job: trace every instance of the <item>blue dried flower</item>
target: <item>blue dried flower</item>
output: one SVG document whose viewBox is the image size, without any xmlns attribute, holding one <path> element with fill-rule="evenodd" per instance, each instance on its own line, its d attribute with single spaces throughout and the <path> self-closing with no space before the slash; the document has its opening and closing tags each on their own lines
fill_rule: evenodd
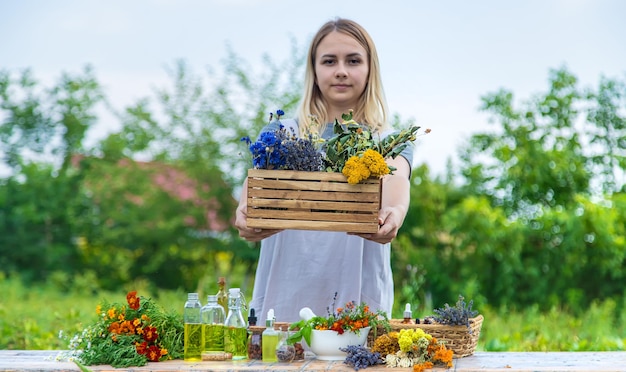
<svg viewBox="0 0 626 372">
<path fill-rule="evenodd" d="M 267 146 L 271 146 L 270 147 L 275 145 L 277 141 L 276 134 L 272 132 L 265 132 L 261 134 L 259 141 Z"/>
<path fill-rule="evenodd" d="M 260 134 L 258 140 L 252 144 L 248 137 L 241 138 L 249 144 L 249 149 L 252 155 L 254 168 L 263 169 L 275 169 L 309 171 L 321 171 L 323 166 L 322 155 L 312 141 L 310 137 L 305 139 L 298 138 L 292 127 L 290 132 L 278 121 L 279 130 L 271 132 L 264 132 Z M 277 121 L 285 114 L 283 110 L 277 110 L 275 116 L 272 112 L 270 115 L 270 122 L 274 117 Z"/>
</svg>

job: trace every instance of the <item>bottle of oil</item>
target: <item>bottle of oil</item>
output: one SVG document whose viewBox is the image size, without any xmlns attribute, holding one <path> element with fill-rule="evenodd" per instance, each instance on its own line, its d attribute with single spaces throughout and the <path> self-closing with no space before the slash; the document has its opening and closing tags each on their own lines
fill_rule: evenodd
<svg viewBox="0 0 626 372">
<path fill-rule="evenodd" d="M 277 362 L 276 353 L 276 348 L 280 339 L 280 332 L 275 329 L 274 325 L 275 319 L 274 314 L 274 310 L 270 309 L 267 313 L 266 324 L 266 328 L 262 334 L 262 362 Z"/>
<path fill-rule="evenodd" d="M 228 293 L 226 289 L 226 281 L 224 277 L 219 277 L 218 282 L 218 291 L 216 295 L 218 304 L 222 306 L 224 310 L 225 314 L 228 314 Z"/>
<path fill-rule="evenodd" d="M 224 324 L 226 316 L 223 308 L 218 304 L 216 295 L 207 295 L 207 303 L 201 310 L 201 316 L 202 320 L 204 345 L 203 350 L 205 352 L 224 352 Z"/>
<path fill-rule="evenodd" d="M 228 298 L 229 311 L 225 322 L 224 335 L 224 351 L 227 352 L 232 353 L 233 360 L 242 359 L 246 359 L 248 355 L 247 345 L 248 339 L 248 333 L 247 326 L 242 314 L 240 305 L 241 303 L 241 293 L 239 288 L 230 288 Z"/>
<path fill-rule="evenodd" d="M 188 293 L 188 298 L 184 306 L 184 361 L 201 361 L 201 356 L 204 344 L 202 336 L 201 305 L 198 299 L 198 293 Z"/>
</svg>

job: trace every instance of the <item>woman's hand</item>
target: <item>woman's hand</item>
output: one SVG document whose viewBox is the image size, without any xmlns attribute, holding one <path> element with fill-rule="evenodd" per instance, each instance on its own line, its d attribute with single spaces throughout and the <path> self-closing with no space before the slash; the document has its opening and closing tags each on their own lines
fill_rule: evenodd
<svg viewBox="0 0 626 372">
<path fill-rule="evenodd" d="M 390 243 L 397 235 L 399 229 L 402 225 L 406 212 L 399 207 L 384 207 L 379 212 L 379 229 L 377 233 L 349 233 L 349 235 L 356 235 L 368 240 L 370 240 L 382 244 Z"/>
<path fill-rule="evenodd" d="M 387 162 L 397 168 L 393 175 L 388 175 L 383 178 L 383 191 L 381 207 L 378 215 L 379 225 L 379 229 L 377 233 L 348 233 L 351 235 L 356 235 L 369 240 L 382 244 L 390 243 L 396 237 L 408 210 L 410 195 L 410 185 L 409 180 L 410 168 L 408 162 L 400 156 L 395 159 L 388 159 Z"/>
<path fill-rule="evenodd" d="M 243 186 L 240 201 L 236 211 L 235 227 L 238 229 L 240 237 L 248 241 L 255 242 L 260 241 L 281 231 L 277 229 L 268 229 L 248 228 L 247 225 L 247 179 L 246 179 Z"/>
<path fill-rule="evenodd" d="M 247 203 L 241 204 L 241 202 L 236 211 L 236 215 L 235 226 L 238 229 L 240 237 L 248 241 L 255 242 L 260 241 L 279 232 L 284 230 L 273 229 L 269 229 L 247 228 L 247 216 L 246 212 L 247 208 Z"/>
</svg>

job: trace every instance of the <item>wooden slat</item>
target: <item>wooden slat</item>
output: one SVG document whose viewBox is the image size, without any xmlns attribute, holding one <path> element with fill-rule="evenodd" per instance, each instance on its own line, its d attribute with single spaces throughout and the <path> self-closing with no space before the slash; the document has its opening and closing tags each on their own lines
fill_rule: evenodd
<svg viewBox="0 0 626 372">
<path fill-rule="evenodd" d="M 279 199 L 268 199 L 248 198 L 248 206 L 252 208 L 259 207 L 269 207 L 265 211 L 278 210 L 281 208 L 292 209 L 303 209 L 320 210 L 344 212 L 378 212 L 378 205 L 371 203 L 358 203 L 327 201 L 314 201 L 290 199 L 289 200 Z M 270 215 L 268 218 L 272 218 Z"/>
<path fill-rule="evenodd" d="M 247 223 L 249 227 L 265 229 L 296 229 L 303 230 L 326 231 L 348 232 L 361 233 L 371 233 L 377 231 L 379 224 L 365 223 L 326 221 L 301 220 L 273 219 L 264 218 L 260 219 L 248 218 Z"/>
<path fill-rule="evenodd" d="M 374 204 L 378 202 L 380 198 L 380 195 L 377 188 L 375 192 L 344 193 L 346 192 L 319 192 L 315 191 L 289 190 L 281 190 L 262 188 L 264 189 L 255 189 L 253 194 L 255 198 L 284 199 L 315 200 L 354 202 L 365 202 L 370 204 Z"/>
<path fill-rule="evenodd" d="M 378 183 L 365 183 L 356 185 L 345 182 L 313 181 L 281 179 L 280 180 L 267 178 L 262 179 L 256 178 L 250 178 L 248 187 L 257 188 L 281 190 L 297 190 L 341 192 L 352 193 L 360 193 L 365 192 L 370 193 L 374 193 L 378 192 Z"/>
<path fill-rule="evenodd" d="M 368 213 L 353 213 L 349 214 L 341 213 L 323 212 L 319 211 L 313 212 L 309 210 L 274 210 L 273 215 L 275 219 L 284 220 L 290 220 L 323 221 L 348 222 L 371 223 L 372 219 L 372 212 Z M 248 218 L 264 218 L 267 213 L 261 209 L 248 209 Z"/>
</svg>

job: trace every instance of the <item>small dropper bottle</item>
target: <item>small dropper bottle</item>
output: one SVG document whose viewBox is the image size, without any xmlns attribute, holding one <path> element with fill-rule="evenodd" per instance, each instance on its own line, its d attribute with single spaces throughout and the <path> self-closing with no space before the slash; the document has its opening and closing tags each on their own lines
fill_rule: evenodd
<svg viewBox="0 0 626 372">
<path fill-rule="evenodd" d="M 267 313 L 266 324 L 266 328 L 262 334 L 262 362 L 277 362 L 276 352 L 276 348 L 280 340 L 280 332 L 275 329 L 274 325 L 275 321 L 274 310 L 270 309 Z"/>
<path fill-rule="evenodd" d="M 410 302 L 405 305 L 404 315 L 403 313 L 403 319 L 402 323 L 407 324 L 413 324 L 414 322 L 412 318 L 412 314 Z"/>
</svg>

